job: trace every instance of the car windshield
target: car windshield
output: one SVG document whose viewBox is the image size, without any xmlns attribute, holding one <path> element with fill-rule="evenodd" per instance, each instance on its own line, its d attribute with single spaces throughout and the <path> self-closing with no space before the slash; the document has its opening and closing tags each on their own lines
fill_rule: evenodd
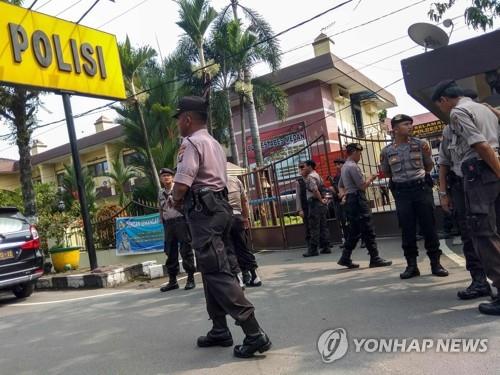
<svg viewBox="0 0 500 375">
<path fill-rule="evenodd" d="M 24 228 L 22 226 L 26 224 L 24 220 L 20 218 L 9 216 L 0 216 L 0 234 L 4 234 L 9 233 L 20 231 Z"/>
</svg>

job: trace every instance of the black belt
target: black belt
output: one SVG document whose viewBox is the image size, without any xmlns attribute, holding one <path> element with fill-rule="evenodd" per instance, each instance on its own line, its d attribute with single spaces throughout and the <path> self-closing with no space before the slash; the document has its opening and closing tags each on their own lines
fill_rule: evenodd
<svg viewBox="0 0 500 375">
<path fill-rule="evenodd" d="M 178 222 L 183 222 L 185 221 L 185 217 L 184 216 L 180 216 L 178 217 L 172 218 L 165 220 L 165 223 L 170 224 L 172 224 Z"/>
<path fill-rule="evenodd" d="M 409 189 L 419 187 L 426 185 L 426 182 L 424 178 L 421 179 L 404 182 L 393 182 L 393 185 L 395 189 Z"/>
</svg>

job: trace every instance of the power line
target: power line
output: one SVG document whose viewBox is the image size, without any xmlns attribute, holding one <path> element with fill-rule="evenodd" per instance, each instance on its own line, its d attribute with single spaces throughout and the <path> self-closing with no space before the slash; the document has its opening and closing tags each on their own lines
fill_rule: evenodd
<svg viewBox="0 0 500 375">
<path fill-rule="evenodd" d="M 46 6 L 52 2 L 54 0 L 48 0 L 47 2 L 43 4 L 36 8 L 36 11 L 38 11 L 42 8 Z"/>
<path fill-rule="evenodd" d="M 78 4 L 84 0 L 79 0 L 77 1 L 71 5 L 61 11 L 55 15 L 57 17 L 69 10 L 76 6 Z"/>
<path fill-rule="evenodd" d="M 143 4 L 149 0 L 144 0 L 139 3 L 133 6 L 122 13 L 118 15 L 103 23 L 102 25 L 98 26 L 99 29 L 119 18 L 133 10 Z"/>
<path fill-rule="evenodd" d="M 84 13 L 78 20 L 76 23 L 77 24 L 79 24 L 90 12 L 99 2 L 101 0 L 95 0 L 95 1 Z"/>
<path fill-rule="evenodd" d="M 38 1 L 39 0 L 34 0 L 33 2 L 28 9 L 29 10 L 31 10 Z"/>
</svg>

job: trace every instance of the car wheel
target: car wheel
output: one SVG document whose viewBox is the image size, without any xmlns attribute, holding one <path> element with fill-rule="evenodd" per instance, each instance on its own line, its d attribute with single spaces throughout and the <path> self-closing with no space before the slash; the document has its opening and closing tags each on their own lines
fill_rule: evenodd
<svg viewBox="0 0 500 375">
<path fill-rule="evenodd" d="M 17 286 L 12 290 L 14 294 L 17 298 L 26 298 L 30 296 L 33 293 L 34 289 L 34 283 L 27 283 L 25 284 L 21 284 Z"/>
</svg>

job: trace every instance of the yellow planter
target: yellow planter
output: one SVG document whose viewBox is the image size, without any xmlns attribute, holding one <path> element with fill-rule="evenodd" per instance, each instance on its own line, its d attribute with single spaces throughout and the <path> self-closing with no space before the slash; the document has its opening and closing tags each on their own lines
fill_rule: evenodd
<svg viewBox="0 0 500 375">
<path fill-rule="evenodd" d="M 49 250 L 50 254 L 54 268 L 56 272 L 64 272 L 67 264 L 71 265 L 71 269 L 78 269 L 80 260 L 80 247 L 65 247 L 63 248 L 53 248 Z"/>
</svg>

